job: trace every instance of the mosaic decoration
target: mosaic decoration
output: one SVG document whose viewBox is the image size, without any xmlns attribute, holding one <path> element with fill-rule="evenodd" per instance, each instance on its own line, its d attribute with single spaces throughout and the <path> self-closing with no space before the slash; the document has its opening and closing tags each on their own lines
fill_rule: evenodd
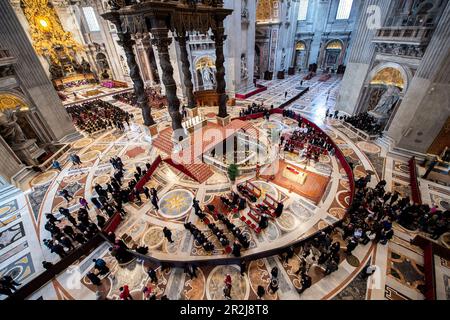
<svg viewBox="0 0 450 320">
<path fill-rule="evenodd" d="M 20 111 L 24 111 L 28 110 L 28 106 L 27 105 L 22 99 L 15 95 L 6 93 L 2 93 L 1 95 L 0 93 L 0 112 L 2 112 L 5 110 L 14 110 L 19 109 Z"/>
<path fill-rule="evenodd" d="M 14 199 L 1 205 L 0 208 L 0 219 L 2 219 L 6 217 L 10 214 L 18 210 L 19 209 L 18 206 L 17 200 Z"/>
<path fill-rule="evenodd" d="M 197 277 L 192 279 L 187 279 L 184 286 L 183 293 L 182 293 L 185 300 L 201 300 L 204 298 L 205 292 L 205 285 L 206 281 L 205 276 L 202 270 L 198 268 L 197 273 Z"/>
<path fill-rule="evenodd" d="M 29 183 L 33 186 L 46 185 L 54 179 L 58 174 L 56 170 L 50 170 L 39 175 L 32 179 L 33 180 Z"/>
<path fill-rule="evenodd" d="M 82 45 L 75 41 L 71 33 L 65 31 L 53 6 L 48 0 L 21 0 L 21 7 L 30 27 L 30 33 L 33 45 L 37 53 L 51 59 L 52 64 L 62 67 L 66 67 L 60 60 L 61 57 L 72 60 L 74 52 L 84 51 Z"/>
<path fill-rule="evenodd" d="M 423 294 L 424 290 L 425 280 L 423 267 L 413 260 L 399 253 L 389 250 L 388 260 L 387 275 L 392 278 L 401 283 Z"/>
<path fill-rule="evenodd" d="M 382 84 L 387 86 L 392 85 L 396 86 L 402 89 L 403 89 L 404 85 L 404 81 L 403 77 L 401 73 L 398 69 L 391 67 L 386 67 L 379 71 L 373 78 L 369 84 L 376 85 Z"/>
<path fill-rule="evenodd" d="M 267 194 L 271 196 L 275 199 L 278 199 L 278 191 L 274 186 L 267 183 L 263 181 L 253 181 L 252 183 L 258 187 L 261 191 L 261 197 L 259 198 L 263 199 L 266 197 L 266 193 Z"/>
<path fill-rule="evenodd" d="M 46 183 L 48 184 L 38 186 L 33 188 L 33 191 L 29 194 L 27 196 L 29 202 L 36 222 L 38 219 L 40 208 L 42 204 L 42 202 L 48 189 L 51 184 L 51 182 Z"/>
<path fill-rule="evenodd" d="M 21 243 L 20 244 L 6 252 L 0 255 L 0 264 L 12 257 L 18 253 L 28 248 L 28 244 L 26 241 Z"/>
<path fill-rule="evenodd" d="M 21 239 L 25 236 L 25 233 L 22 222 L 20 222 L 0 232 L 0 250 L 1 250 L 9 246 L 15 242 Z"/>
<path fill-rule="evenodd" d="M 35 272 L 30 252 L 22 257 L 13 262 L 6 267 L 0 270 L 0 276 L 9 275 L 17 282 L 21 282 L 27 279 L 33 275 Z"/>
<path fill-rule="evenodd" d="M 218 266 L 213 269 L 207 279 L 206 284 L 206 296 L 208 300 L 226 300 L 223 294 L 224 280 L 227 274 L 230 274 L 232 279 L 231 297 L 235 300 L 247 300 L 250 293 L 250 285 L 247 277 L 241 277 L 239 267 L 232 265 L 226 265 L 222 266 Z"/>
<path fill-rule="evenodd" d="M 361 271 L 340 293 L 335 296 L 332 300 L 366 300 L 367 284 L 367 279 L 369 278 L 363 278 L 362 273 Z"/>
<path fill-rule="evenodd" d="M 181 189 L 177 189 L 171 191 L 160 198 L 159 205 L 160 209 L 159 211 L 161 215 L 169 219 L 177 219 L 187 214 L 191 209 L 193 202 L 193 194 L 187 190 Z"/>
<path fill-rule="evenodd" d="M 388 286 L 385 286 L 385 295 L 384 295 L 387 300 L 411 300 L 411 299 L 394 289 Z"/>
</svg>

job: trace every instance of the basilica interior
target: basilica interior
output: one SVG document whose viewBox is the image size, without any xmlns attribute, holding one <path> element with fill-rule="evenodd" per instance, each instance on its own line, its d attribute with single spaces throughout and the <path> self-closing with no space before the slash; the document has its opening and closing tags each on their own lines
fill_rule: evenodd
<svg viewBox="0 0 450 320">
<path fill-rule="evenodd" d="M 439 0 L 1 0 L 0 11 L 0 299 L 45 300 L 450 300 L 450 1 Z"/>
</svg>

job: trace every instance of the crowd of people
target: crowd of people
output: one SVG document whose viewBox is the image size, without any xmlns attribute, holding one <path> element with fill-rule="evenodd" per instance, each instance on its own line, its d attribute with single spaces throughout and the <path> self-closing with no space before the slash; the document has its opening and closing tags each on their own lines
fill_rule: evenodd
<svg viewBox="0 0 450 320">
<path fill-rule="evenodd" d="M 349 210 L 352 218 L 351 223 L 345 228 L 349 229 L 348 233 L 357 228 L 361 228 L 363 240 L 367 241 L 367 236 L 384 244 L 393 237 L 392 223 L 396 222 L 406 228 L 412 230 L 419 230 L 429 234 L 433 239 L 437 239 L 446 232 L 450 231 L 450 210 L 443 211 L 439 210 L 437 206 L 430 207 L 429 205 L 413 203 L 408 196 L 402 198 L 398 192 L 385 192 L 386 180 L 381 180 L 374 189 L 367 186 L 370 181 L 370 175 L 359 179 L 355 182 L 356 190 L 355 197 Z"/>
<path fill-rule="evenodd" d="M 343 120 L 348 123 L 352 125 L 352 126 L 365 132 L 372 135 L 381 135 L 382 131 L 382 127 L 381 126 L 375 118 L 368 113 L 366 112 L 353 116 L 346 116 Z"/>
<path fill-rule="evenodd" d="M 284 151 L 291 152 L 295 152 L 299 153 L 300 157 L 304 157 L 308 159 L 313 159 L 318 162 L 319 156 L 329 154 L 333 155 L 335 150 L 333 144 L 328 136 L 323 131 L 319 130 L 305 122 L 304 122 L 302 117 L 297 115 L 289 110 L 283 111 L 283 115 L 289 117 L 297 119 L 298 123 L 298 128 L 293 133 L 288 135 L 287 137 L 283 136 L 280 139 L 280 146 Z"/>
<path fill-rule="evenodd" d="M 134 117 L 133 114 L 127 112 L 103 100 L 98 99 L 67 107 L 67 112 L 71 115 L 74 125 L 80 130 L 90 134 L 98 131 L 115 128 L 124 132 L 125 128 L 124 124 L 125 122 L 129 128 L 131 122 Z"/>
<path fill-rule="evenodd" d="M 272 104 L 270 108 L 264 107 L 265 106 L 261 103 L 262 104 L 256 104 L 254 101 L 252 104 L 247 106 L 247 108 L 240 110 L 239 115 L 239 117 L 242 117 L 254 114 L 261 113 L 268 114 L 271 108 L 272 109 L 273 109 L 273 105 Z"/>
<path fill-rule="evenodd" d="M 76 214 L 71 213 L 69 209 L 62 206 L 58 209 L 59 217 L 52 213 L 47 213 L 45 216 L 47 221 L 43 227 L 50 233 L 51 237 L 43 240 L 43 244 L 53 253 L 55 253 L 61 258 L 63 258 L 78 246 L 84 244 L 98 233 L 103 223 L 106 221 L 107 213 L 99 212 L 97 214 L 97 224 L 92 220 L 89 214 L 89 207 L 86 199 L 80 198 L 79 202 L 81 206 L 78 210 Z M 74 197 L 64 188 L 60 194 L 68 201 Z"/>
<path fill-rule="evenodd" d="M 44 244 L 52 252 L 57 254 L 62 258 L 79 245 L 86 243 L 89 239 L 93 238 L 100 230 L 104 228 L 108 219 L 118 212 L 123 218 L 126 214 L 124 204 L 133 201 L 142 202 L 140 194 L 144 192 L 149 200 L 150 196 L 157 200 L 157 192 L 155 188 L 150 191 L 147 187 L 136 191 L 135 186 L 142 176 L 144 176 L 151 165 L 148 162 L 144 170 L 137 166 L 133 177 L 124 188 L 123 186 L 124 180 L 124 165 L 120 157 L 114 157 L 109 160 L 115 170 L 104 188 L 98 183 L 94 185 L 95 194 L 89 201 L 82 197 L 79 200 L 80 207 L 75 215 L 68 208 L 62 206 L 58 209 L 60 216 L 50 213 L 46 214 L 47 221 L 44 227 L 50 233 L 51 238 L 42 240 Z M 59 193 L 68 203 L 75 197 L 64 187 Z M 121 242 L 116 250 L 119 251 L 118 256 L 127 260 L 128 256 L 123 252 L 126 248 Z M 89 213 L 91 210 L 90 203 L 92 203 L 95 209 L 95 222 Z M 74 163 L 77 163 L 77 158 L 74 156 Z"/>
<path fill-rule="evenodd" d="M 214 246 L 212 242 L 208 240 L 205 234 L 201 231 L 193 224 L 190 222 L 188 222 L 184 224 L 185 229 L 187 229 L 193 236 L 195 240 L 199 245 L 203 247 L 206 252 L 211 252 L 214 250 Z"/>
<path fill-rule="evenodd" d="M 339 224 L 325 228 L 307 241 L 302 243 L 299 248 L 289 247 L 280 255 L 285 262 L 294 257 L 295 250 L 299 249 L 300 264 L 295 274 L 299 276 L 300 288 L 296 290 L 301 293 L 313 285 L 310 270 L 315 266 L 322 269 L 324 274 L 328 275 L 338 270 L 342 257 L 341 242 L 345 243 L 344 255 L 350 255 L 360 245 L 366 245 L 373 242 L 385 245 L 394 237 L 393 223 L 395 222 L 410 230 L 419 230 L 429 234 L 434 240 L 450 230 L 450 210 L 442 211 L 435 206 L 412 204 L 409 197 L 401 197 L 398 192 L 385 192 L 386 181 L 382 180 L 373 188 L 368 186 L 371 180 L 371 174 L 355 180 L 355 194 L 346 216 Z M 95 193 L 90 202 L 83 197 L 79 198 L 79 208 L 74 212 L 63 206 L 59 207 L 58 214 L 50 213 L 45 214 L 46 220 L 44 227 L 51 237 L 43 240 L 44 245 L 52 252 L 63 258 L 76 248 L 93 238 L 106 224 L 107 220 L 118 212 L 123 218 L 126 214 L 123 205 L 131 201 L 142 203 L 141 193 L 158 209 L 159 197 L 155 188 L 135 188 L 138 183 L 147 173 L 151 166 L 148 162 L 143 170 L 137 165 L 132 177 L 124 188 L 124 165 L 120 157 L 114 157 L 110 159 L 114 172 L 105 187 L 97 183 L 94 187 Z M 308 158 L 318 158 L 320 154 L 334 153 L 334 147 L 328 135 L 303 121 L 302 117 L 289 110 L 283 110 L 283 116 L 298 120 L 298 128 L 287 138 L 281 136 L 281 144 L 285 151 L 298 151 Z M 107 126 L 111 123 L 120 129 L 119 123 L 129 122 L 131 115 L 108 103 L 100 100 L 96 100 L 67 108 L 77 126 L 90 133 L 100 126 Z M 248 249 L 251 243 L 242 229 L 237 226 L 225 215 L 217 211 L 213 205 L 207 205 L 207 209 L 224 225 L 235 239 L 232 243 L 225 233 L 217 224 L 206 219 L 206 215 L 200 207 L 199 201 L 194 198 L 193 203 L 195 214 L 201 219 L 223 247 L 231 246 L 231 254 L 240 258 L 242 248 Z M 106 236 L 112 244 L 109 252 L 120 264 L 134 259 L 131 249 L 143 255 L 149 251 L 145 246 L 129 248 L 123 240 L 111 232 Z M 233 192 L 230 197 L 220 196 L 221 202 L 231 212 L 239 212 L 247 206 L 246 197 L 251 202 L 256 202 L 257 198 L 240 184 L 237 189 L 242 196 Z M 353 117 L 344 117 L 346 121 L 358 128 L 372 134 L 381 130 L 369 114 L 361 114 Z M 207 252 L 213 252 L 215 247 L 205 234 L 190 221 L 183 225 L 193 236 L 195 240 Z M 95 285 L 101 285 L 101 277 L 106 275 L 111 271 L 102 258 L 93 259 L 94 270 L 87 273 L 87 277 Z M 271 271 L 269 287 L 257 286 L 257 295 L 261 300 L 268 291 L 274 293 L 278 290 L 278 270 L 275 266 Z M 5 275 L 0 280 L 0 294 L 11 296 L 19 284 L 11 276 Z M 268 113 L 269 109 L 254 103 L 245 110 L 240 110 L 240 116 L 263 112 Z M 225 276 L 223 293 L 226 299 L 231 299 L 232 280 L 230 275 Z M 127 284 L 120 288 L 120 300 L 133 300 Z M 149 300 L 157 299 L 150 286 L 143 289 L 144 297 Z M 68 203 L 75 197 L 64 187 L 59 193 Z M 196 277 L 196 267 L 188 264 L 184 270 L 192 277 Z M 172 232 L 164 226 L 163 233 L 168 242 L 173 243 Z M 82 165 L 78 155 L 72 154 L 68 157 L 74 165 Z M 153 283 L 158 283 L 155 270 L 150 268 L 147 273 Z M 268 215 L 261 215 L 260 228 L 266 228 Z M 283 204 L 279 203 L 275 210 L 276 217 L 280 216 L 283 210 Z M 53 264 L 43 260 L 43 267 L 48 270 Z M 57 162 L 53 162 L 53 167 L 61 171 L 61 165 Z M 240 273 L 244 273 L 246 262 L 242 261 Z M 94 205 L 95 219 L 90 204 Z M 364 272 L 374 272 L 373 268 Z"/>
<path fill-rule="evenodd" d="M 149 87 L 144 90 L 148 98 L 148 102 L 152 109 L 161 109 L 168 105 L 167 98 L 161 94 L 161 90 Z M 137 97 L 134 91 L 124 92 L 112 96 L 112 98 L 124 103 L 137 107 L 138 103 Z"/>
</svg>

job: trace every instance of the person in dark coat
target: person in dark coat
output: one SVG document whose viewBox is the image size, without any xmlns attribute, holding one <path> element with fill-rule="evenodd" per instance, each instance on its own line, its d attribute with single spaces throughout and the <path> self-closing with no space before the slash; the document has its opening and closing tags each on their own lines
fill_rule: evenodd
<svg viewBox="0 0 450 320">
<path fill-rule="evenodd" d="M 346 250 L 347 255 L 351 255 L 352 251 L 356 248 L 358 244 L 356 240 L 352 237 L 349 241 L 347 245 Z"/>
<path fill-rule="evenodd" d="M 277 218 L 281 216 L 282 212 L 283 212 L 284 204 L 280 202 L 281 203 L 278 203 L 277 207 L 274 212 Z"/>
<path fill-rule="evenodd" d="M 56 240 L 52 246 L 51 251 L 52 253 L 56 253 L 60 258 L 64 258 L 66 256 L 66 252 L 64 250 L 63 246 L 59 244 Z"/>
<path fill-rule="evenodd" d="M 99 286 L 101 285 L 101 281 L 99 277 L 95 273 L 91 272 L 88 272 L 86 275 L 86 276 L 92 283 L 93 284 L 97 286 Z"/>
<path fill-rule="evenodd" d="M 53 214 L 49 213 L 45 215 L 47 216 L 46 217 L 48 221 L 54 224 L 54 223 L 59 222 L 61 221 L 56 218 L 55 217 Z"/>
<path fill-rule="evenodd" d="M 239 241 L 236 240 L 233 245 L 232 252 L 232 253 L 235 257 L 239 257 L 241 256 L 241 252 L 240 252 L 242 247 L 239 242 Z"/>
<path fill-rule="evenodd" d="M 158 282 L 158 280 L 156 272 L 153 268 L 149 268 L 147 272 L 148 275 L 151 280 L 151 282 L 157 284 Z"/>
<path fill-rule="evenodd" d="M 172 232 L 166 227 L 164 227 L 163 232 L 164 235 L 169 242 L 171 243 L 175 242 L 172 239 Z"/>
<path fill-rule="evenodd" d="M 94 264 L 94 268 L 98 270 L 100 275 L 104 275 L 108 274 L 110 270 L 106 264 L 106 263 L 103 259 L 99 258 L 95 259 L 93 259 Z"/>
<path fill-rule="evenodd" d="M 154 195 L 152 195 L 152 197 L 151 202 L 154 207 L 155 210 L 159 210 L 158 202 L 158 198 Z"/>
<path fill-rule="evenodd" d="M 144 186 L 143 191 L 144 195 L 145 195 L 147 200 L 150 199 L 151 195 L 150 197 L 150 191 L 148 187 Z"/>
<path fill-rule="evenodd" d="M 91 197 L 90 201 L 91 199 L 91 201 L 97 209 L 101 210 L 102 209 L 102 205 L 98 200 L 96 197 Z"/>
<path fill-rule="evenodd" d="M 70 239 L 67 237 L 62 237 L 60 240 L 61 244 L 70 251 L 71 250 L 75 249 L 75 248 L 72 243 Z"/>
<path fill-rule="evenodd" d="M 74 240 L 78 242 L 79 244 L 83 244 L 87 242 L 87 239 L 82 235 L 84 234 L 79 233 L 75 233 L 74 238 Z"/>
<path fill-rule="evenodd" d="M 257 295 L 259 299 L 262 299 L 265 294 L 265 290 L 263 286 L 259 285 L 257 288 Z"/>
<path fill-rule="evenodd" d="M 99 214 L 96 216 L 97 220 L 97 225 L 101 228 L 103 228 L 105 226 L 106 222 L 106 219 L 101 215 Z"/>
<path fill-rule="evenodd" d="M 272 279 L 270 282 L 269 286 L 269 290 L 274 294 L 275 294 L 279 287 L 278 282 L 278 280 L 276 279 Z"/>
<path fill-rule="evenodd" d="M 276 266 L 271 269 L 271 273 L 272 279 L 277 279 L 278 275 L 278 269 Z"/>
</svg>

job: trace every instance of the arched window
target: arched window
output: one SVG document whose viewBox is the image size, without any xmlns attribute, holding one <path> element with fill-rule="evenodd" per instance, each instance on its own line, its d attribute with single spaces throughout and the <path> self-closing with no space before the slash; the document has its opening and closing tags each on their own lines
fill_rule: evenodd
<svg viewBox="0 0 450 320">
<path fill-rule="evenodd" d="M 336 20 L 345 20 L 349 18 L 352 6 L 353 0 L 340 0 L 336 16 Z"/>
<path fill-rule="evenodd" d="M 93 32 L 97 32 L 100 31 L 100 27 L 94 11 L 93 7 L 82 7 L 85 18 L 87 22 L 89 31 Z"/>
<path fill-rule="evenodd" d="M 327 46 L 326 45 L 326 49 L 330 49 L 329 50 L 333 49 L 338 50 L 342 50 L 342 44 L 339 40 L 336 40 L 329 42 Z"/>
<path fill-rule="evenodd" d="M 307 17 L 308 8 L 309 0 L 300 0 L 299 6 L 299 10 L 298 19 L 300 21 L 305 21 Z"/>
<path fill-rule="evenodd" d="M 296 50 L 300 51 L 304 51 L 306 49 L 305 44 L 304 42 L 300 41 L 298 42 L 297 42 L 296 46 Z"/>
</svg>

